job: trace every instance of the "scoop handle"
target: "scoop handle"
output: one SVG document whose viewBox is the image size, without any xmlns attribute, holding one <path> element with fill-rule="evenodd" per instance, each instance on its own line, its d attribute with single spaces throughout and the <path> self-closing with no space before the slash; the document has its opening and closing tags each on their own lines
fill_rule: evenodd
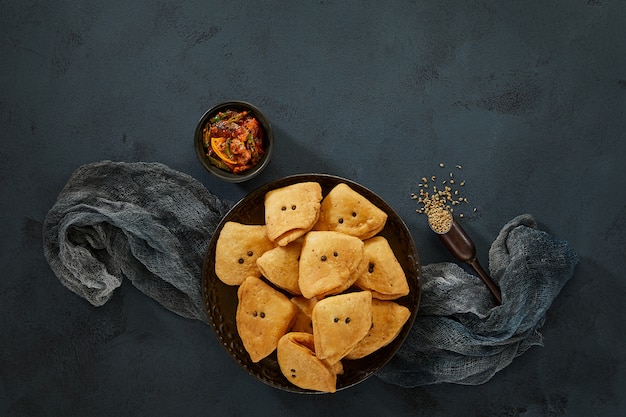
<svg viewBox="0 0 626 417">
<path fill-rule="evenodd" d="M 492 280 L 489 275 L 482 267 L 479 263 L 476 256 L 476 248 L 472 240 L 456 220 L 453 220 L 449 231 L 438 235 L 442 242 L 454 257 L 461 261 L 468 263 L 477 273 L 486 285 L 498 304 L 502 305 L 502 297 L 499 289 Z"/>
<path fill-rule="evenodd" d="M 502 298 L 500 290 L 495 284 L 490 277 L 482 267 L 476 258 L 472 260 L 467 262 L 475 270 L 486 285 L 494 298 L 496 299 L 498 305 L 502 305 Z"/>
</svg>

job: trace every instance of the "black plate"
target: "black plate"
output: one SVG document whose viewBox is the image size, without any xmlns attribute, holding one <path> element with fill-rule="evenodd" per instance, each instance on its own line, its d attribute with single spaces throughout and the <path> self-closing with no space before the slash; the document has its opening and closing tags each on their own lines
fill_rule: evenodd
<svg viewBox="0 0 626 417">
<path fill-rule="evenodd" d="M 209 322 L 220 341 L 231 357 L 249 373 L 266 384 L 282 390 L 303 393 L 314 393 L 293 385 L 281 374 L 275 352 L 257 363 L 251 361 L 238 334 L 235 321 L 237 305 L 237 287 L 224 284 L 216 276 L 214 270 L 215 258 L 214 254 L 217 240 L 224 224 L 229 221 L 233 221 L 245 224 L 264 224 L 264 197 L 268 191 L 301 182 L 314 181 L 321 185 L 324 197 L 338 183 L 345 183 L 387 213 L 388 217 L 385 228 L 378 234 L 387 239 L 407 277 L 410 290 L 410 294 L 395 301 L 409 308 L 412 314 L 398 336 L 392 343 L 362 359 L 342 361 L 345 373 L 337 378 L 337 390 L 345 389 L 366 379 L 387 363 L 402 344 L 411 328 L 418 308 L 421 292 L 421 272 L 418 254 L 412 237 L 405 224 L 395 211 L 382 199 L 370 190 L 352 181 L 334 176 L 322 174 L 305 174 L 286 177 L 265 185 L 250 194 L 237 203 L 222 220 L 211 240 L 204 260 L 202 286 L 204 301 Z"/>
</svg>

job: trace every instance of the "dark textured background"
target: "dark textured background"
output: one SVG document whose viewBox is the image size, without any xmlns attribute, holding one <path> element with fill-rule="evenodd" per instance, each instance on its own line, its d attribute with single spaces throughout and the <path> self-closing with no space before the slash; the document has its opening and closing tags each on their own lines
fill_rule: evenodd
<svg viewBox="0 0 626 417">
<path fill-rule="evenodd" d="M 624 266 L 626 203 L 624 188 L 626 145 L 626 6 L 624 1 L 436 1 L 342 2 L 334 0 L 286 2 L 118 1 L 0 1 L 0 192 L 2 238 L 0 242 L 0 416 L 292 415 L 333 416 L 349 405 L 349 414 L 415 416 L 614 416 L 626 414 Z M 267 181 L 294 173 L 325 172 L 347 177 L 363 184 L 387 200 L 408 223 L 424 263 L 450 260 L 409 197 L 422 176 L 445 174 L 438 162 L 463 165 L 464 192 L 476 214 L 469 210 L 463 224 L 476 241 L 484 264 L 489 246 L 502 225 L 517 214 L 532 213 L 545 230 L 568 241 L 582 258 L 576 273 L 553 304 L 543 328 L 545 347 L 534 347 L 484 385 L 473 387 L 445 385 L 408 389 L 387 385 L 374 377 L 347 391 L 325 396 L 302 396 L 280 392 L 251 379 L 229 358 L 207 326 L 173 315 L 126 282 L 106 305 L 97 309 L 64 288 L 52 273 L 42 255 L 41 223 L 70 174 L 81 164 L 105 159 L 161 162 L 196 177 L 218 195 L 235 201 Z M 263 109 L 275 126 L 277 147 L 273 162 L 261 176 L 243 185 L 227 185 L 207 176 L 195 159 L 191 142 L 195 124 L 206 108 L 230 98 L 248 100 Z"/>
</svg>

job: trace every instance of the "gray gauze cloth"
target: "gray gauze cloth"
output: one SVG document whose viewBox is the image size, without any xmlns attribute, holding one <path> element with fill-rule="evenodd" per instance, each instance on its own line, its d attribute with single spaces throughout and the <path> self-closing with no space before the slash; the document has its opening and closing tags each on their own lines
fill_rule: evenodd
<svg viewBox="0 0 626 417">
<path fill-rule="evenodd" d="M 203 259 L 210 240 L 217 226 L 232 204 L 221 200 L 190 176 L 158 163 L 128 163 L 104 161 L 82 166 L 74 172 L 44 220 L 44 254 L 54 273 L 66 287 L 98 307 L 107 302 L 125 277 L 138 289 L 172 311 L 182 316 L 207 321 L 203 306 L 200 276 Z"/>
<path fill-rule="evenodd" d="M 211 194 L 196 179 L 155 163 L 118 163 L 105 161 L 80 167 L 72 176 L 47 215 L 44 225 L 44 251 L 51 268 L 66 287 L 95 305 L 105 304 L 125 276 L 141 291 L 170 310 L 185 317 L 206 321 L 201 289 L 201 267 L 208 243 L 219 222 L 232 205 Z M 406 387 L 412 387 L 437 383 L 482 384 L 533 345 L 541 345 L 541 336 L 538 331 L 553 300 L 573 273 L 578 258 L 565 243 L 540 230 L 531 216 L 522 214 L 505 225 L 489 251 L 490 274 L 502 290 L 503 304 L 495 307 L 489 292 L 480 279 L 453 263 L 438 263 L 424 266 L 422 272 L 423 291 L 417 318 L 407 339 L 397 354 L 377 375 L 384 381 Z"/>
<path fill-rule="evenodd" d="M 503 305 L 495 306 L 492 296 L 480 279 L 453 263 L 441 263 L 426 265 L 423 269 L 423 292 L 417 317 L 406 341 L 394 357 L 377 375 L 385 381 L 406 387 L 413 387 L 438 383 L 450 383 L 477 385 L 485 382 L 533 345 L 543 345 L 538 329 L 542 326 L 548 309 L 565 284 L 573 275 L 578 259 L 567 243 L 537 229 L 537 224 L 530 215 L 521 215 L 508 222 L 501 230 L 489 251 L 489 267 L 491 276 L 501 289 Z"/>
</svg>

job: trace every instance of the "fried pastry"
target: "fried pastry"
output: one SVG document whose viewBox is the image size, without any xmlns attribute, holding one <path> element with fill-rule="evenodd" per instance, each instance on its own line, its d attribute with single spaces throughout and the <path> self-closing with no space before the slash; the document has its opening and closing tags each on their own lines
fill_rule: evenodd
<svg viewBox="0 0 626 417">
<path fill-rule="evenodd" d="M 301 295 L 298 281 L 299 277 L 299 260 L 302 243 L 302 239 L 298 239 L 283 246 L 278 246 L 270 250 L 263 253 L 256 261 L 258 267 L 262 275 L 279 288 L 283 289 L 294 295 Z"/>
<path fill-rule="evenodd" d="M 267 227 L 267 235 L 270 240 L 282 246 L 302 236 L 312 228 L 319 218 L 322 195 L 321 186 L 316 182 L 301 182 L 270 191 L 265 196 L 264 202 L 265 208 L 265 223 Z"/>
<path fill-rule="evenodd" d="M 372 324 L 370 329 L 366 336 L 344 357 L 347 359 L 360 359 L 376 351 L 392 342 L 399 334 L 410 315 L 409 309 L 395 302 L 372 299 Z"/>
<path fill-rule="evenodd" d="M 292 383 L 300 388 L 332 393 L 336 391 L 337 369 L 325 361 L 318 358 L 315 353 L 313 335 L 309 333 L 295 332 L 290 332 L 285 335 L 279 340 L 277 348 L 277 358 L 280 369 L 284 376 Z"/>
<path fill-rule="evenodd" d="M 290 331 L 296 332 L 300 332 L 313 333 L 312 320 L 312 312 L 315 305 L 318 301 L 317 297 L 308 299 L 304 297 L 300 296 L 295 297 L 291 298 L 291 302 L 295 304 L 298 308 L 298 314 L 296 319 Z"/>
<path fill-rule="evenodd" d="M 215 254 L 215 274 L 221 281 L 228 285 L 240 285 L 246 277 L 251 276 L 260 277 L 261 273 L 257 267 L 256 260 L 265 252 L 275 247 L 275 244 L 268 239 L 266 233 L 266 226 L 262 225 L 246 225 L 235 222 L 227 222 L 223 227 L 216 243 Z"/>
<path fill-rule="evenodd" d="M 291 327 L 298 313 L 298 308 L 283 294 L 270 286 L 261 279 L 254 277 L 247 277 L 237 290 L 238 302 L 236 314 L 236 324 L 239 335 L 252 361 L 257 362 L 271 354 L 275 350 L 279 340 Z"/>
<path fill-rule="evenodd" d="M 354 284 L 358 288 L 371 291 L 374 298 L 386 300 L 396 299 L 409 293 L 409 288 L 406 276 L 403 270 L 387 240 L 381 236 L 376 236 L 364 241 L 364 258 L 367 263 L 367 268 L 365 272 L 361 274 Z"/>
<path fill-rule="evenodd" d="M 374 236 L 384 228 L 387 218 L 387 214 L 357 192 L 344 183 L 340 183 L 333 188 L 322 200 L 319 218 L 313 229 L 316 230 L 328 230 L 340 232 L 357 237 L 364 240 Z"/>
<path fill-rule="evenodd" d="M 328 295 L 342 291 L 348 287 L 358 278 L 355 274 L 362 261 L 364 244 L 360 239 L 342 233 L 330 231 L 311 231 L 306 234 L 303 241 L 300 257 L 299 268 L 299 285 L 302 295 L 307 298 L 318 297 L 322 295 Z"/>
<path fill-rule="evenodd" d="M 339 361 L 351 351 L 368 333 L 372 323 L 372 297 L 370 291 L 361 291 L 332 296 L 319 301 L 314 307 L 312 316 L 315 351 L 318 358 L 324 359 L 333 364 Z"/>
</svg>

